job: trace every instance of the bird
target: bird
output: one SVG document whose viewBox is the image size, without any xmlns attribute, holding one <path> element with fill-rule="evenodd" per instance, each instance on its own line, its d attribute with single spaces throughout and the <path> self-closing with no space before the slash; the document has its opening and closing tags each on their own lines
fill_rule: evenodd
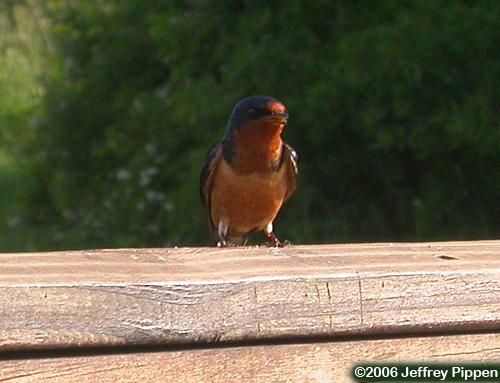
<svg viewBox="0 0 500 383">
<path fill-rule="evenodd" d="M 249 235 L 261 231 L 269 240 L 268 244 L 275 247 L 285 246 L 286 242 L 280 241 L 274 232 L 273 222 L 277 216 L 282 206 L 296 191 L 298 182 L 298 155 L 292 147 L 283 141 L 281 136 L 288 123 L 288 110 L 282 102 L 272 97 L 264 96 L 251 96 L 238 102 L 231 112 L 224 136 L 210 147 L 201 172 L 199 189 L 202 202 L 207 210 L 209 231 L 215 245 L 219 247 L 245 245 Z"/>
</svg>

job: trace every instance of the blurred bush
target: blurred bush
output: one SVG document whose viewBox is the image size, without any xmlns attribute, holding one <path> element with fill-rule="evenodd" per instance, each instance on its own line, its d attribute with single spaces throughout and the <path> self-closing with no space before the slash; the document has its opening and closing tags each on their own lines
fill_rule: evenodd
<svg viewBox="0 0 500 383">
<path fill-rule="evenodd" d="M 0 251 L 53 247 L 53 240 L 44 241 L 50 234 L 51 230 L 47 227 L 46 204 L 31 203 L 42 198 L 43 188 L 38 188 L 36 167 L 43 162 L 34 155 L 40 151 L 33 149 L 37 144 L 36 126 L 44 112 L 43 107 L 44 88 L 42 77 L 53 75 L 52 71 L 57 71 L 57 55 L 51 43 L 48 19 L 44 14 L 44 4 L 34 0 L 5 0 L 0 2 Z"/>
<path fill-rule="evenodd" d="M 60 68 L 49 75 L 35 141 L 29 148 L 37 162 L 37 185 L 31 205 L 46 212 L 46 224 L 54 228 L 53 247 L 152 246 L 208 243 L 205 215 L 197 195 L 198 176 L 208 146 L 222 136 L 230 110 L 239 99 L 254 94 L 272 95 L 283 101 L 290 109 L 291 121 L 284 138 L 301 154 L 300 190 L 283 211 L 276 225 L 278 235 L 298 243 L 318 242 L 487 238 L 500 235 L 500 165 L 498 20 L 500 16 L 500 1 L 394 1 L 358 2 L 338 1 L 240 2 L 109 0 L 92 1 L 45 0 L 52 36 L 59 52 Z"/>
</svg>

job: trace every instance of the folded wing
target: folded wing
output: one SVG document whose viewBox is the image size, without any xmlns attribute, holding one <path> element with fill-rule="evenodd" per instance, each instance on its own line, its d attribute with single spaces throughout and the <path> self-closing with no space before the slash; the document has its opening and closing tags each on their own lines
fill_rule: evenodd
<svg viewBox="0 0 500 383">
<path fill-rule="evenodd" d="M 211 218 L 210 194 L 213 183 L 213 176 L 215 172 L 215 169 L 222 155 L 222 142 L 218 142 L 213 144 L 208 151 L 206 160 L 202 169 L 200 177 L 199 191 L 201 200 L 204 206 L 206 206 L 208 214 L 208 223 L 210 235 L 214 238 L 215 228 Z"/>
<path fill-rule="evenodd" d="M 298 185 L 298 155 L 294 149 L 289 145 L 285 143 L 283 153 L 283 160 L 282 166 L 286 166 L 288 185 L 287 190 L 284 201 L 290 198 L 296 190 Z"/>
</svg>

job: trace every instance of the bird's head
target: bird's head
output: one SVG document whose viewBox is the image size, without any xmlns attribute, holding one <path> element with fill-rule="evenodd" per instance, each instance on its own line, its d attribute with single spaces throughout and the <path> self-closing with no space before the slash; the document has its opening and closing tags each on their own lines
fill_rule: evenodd
<svg viewBox="0 0 500 383">
<path fill-rule="evenodd" d="M 264 135 L 269 134 L 271 135 L 280 134 L 286 125 L 288 120 L 288 111 L 284 104 L 275 98 L 263 96 L 253 96 L 241 100 L 234 108 L 231 114 L 228 124 L 228 132 L 232 133 L 244 129 L 257 129 Z"/>
<path fill-rule="evenodd" d="M 248 173 L 270 169 L 274 169 L 279 163 L 283 144 L 280 136 L 288 121 L 288 111 L 284 104 L 272 97 L 254 96 L 240 101 L 234 108 L 229 119 L 228 126 L 223 142 L 223 151 L 225 160 L 231 163 L 242 172 Z"/>
</svg>

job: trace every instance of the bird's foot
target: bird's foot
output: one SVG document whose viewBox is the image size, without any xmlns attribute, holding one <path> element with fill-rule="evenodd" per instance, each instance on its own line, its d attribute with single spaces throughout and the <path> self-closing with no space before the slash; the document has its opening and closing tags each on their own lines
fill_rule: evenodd
<svg viewBox="0 0 500 383">
<path fill-rule="evenodd" d="M 285 247 L 291 245 L 291 243 L 290 242 L 286 240 L 284 241 L 280 241 L 276 235 L 272 231 L 264 234 L 270 239 L 270 242 L 263 244 L 264 246 L 273 247 Z"/>
<path fill-rule="evenodd" d="M 220 248 L 223 247 L 234 247 L 238 246 L 238 245 L 232 242 L 226 241 L 227 240 L 222 240 L 217 242 L 216 246 Z"/>
<path fill-rule="evenodd" d="M 277 240 L 279 241 L 271 241 L 261 244 L 261 246 L 272 247 L 278 248 L 282 248 L 290 246 L 294 246 L 292 245 L 294 244 L 287 240 L 281 241 Z"/>
</svg>

